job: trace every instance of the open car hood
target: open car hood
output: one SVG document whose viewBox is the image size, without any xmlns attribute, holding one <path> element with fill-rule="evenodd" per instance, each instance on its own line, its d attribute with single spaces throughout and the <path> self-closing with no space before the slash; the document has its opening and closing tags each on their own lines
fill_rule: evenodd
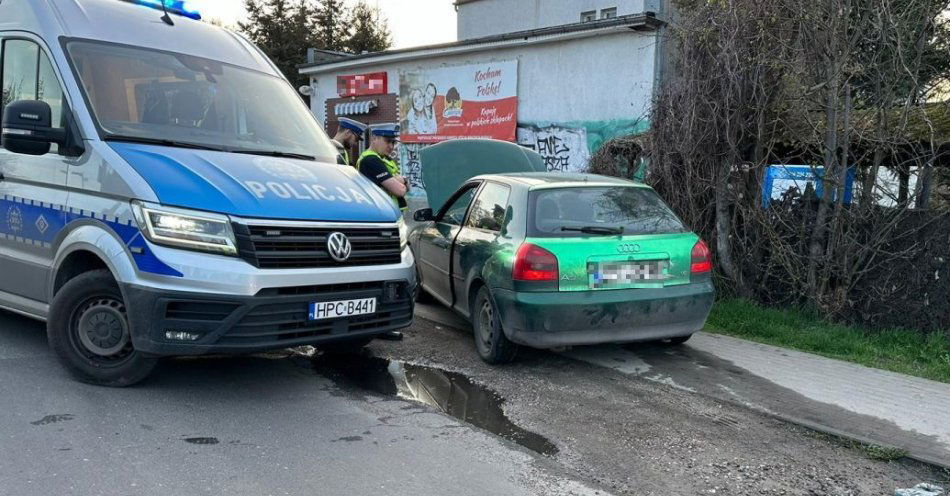
<svg viewBox="0 0 950 496">
<path fill-rule="evenodd" d="M 454 192 L 468 180 L 478 175 L 529 172 L 545 172 L 546 168 L 540 155 L 532 150 L 504 141 L 481 139 L 460 139 L 447 141 L 422 149 L 420 153 L 422 176 L 429 204 L 434 212 L 438 212 Z"/>
</svg>

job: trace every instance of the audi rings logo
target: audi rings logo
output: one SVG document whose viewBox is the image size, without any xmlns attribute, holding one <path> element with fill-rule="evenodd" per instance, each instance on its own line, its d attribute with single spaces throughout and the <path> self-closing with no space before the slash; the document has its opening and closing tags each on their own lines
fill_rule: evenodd
<svg viewBox="0 0 950 496">
<path fill-rule="evenodd" d="M 642 250 L 639 244 L 631 243 L 625 243 L 617 246 L 617 249 L 619 253 L 629 254 L 638 253 Z"/>
<path fill-rule="evenodd" d="M 345 262 L 350 256 L 352 252 L 352 246 L 347 236 L 340 232 L 333 232 L 328 236 L 327 243 L 328 252 L 331 258 L 337 262 Z"/>
</svg>

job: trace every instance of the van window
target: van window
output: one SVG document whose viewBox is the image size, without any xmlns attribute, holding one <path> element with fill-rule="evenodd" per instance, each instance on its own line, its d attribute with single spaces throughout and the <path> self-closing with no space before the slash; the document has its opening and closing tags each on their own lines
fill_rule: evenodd
<svg viewBox="0 0 950 496">
<path fill-rule="evenodd" d="M 335 148 L 293 88 L 283 79 L 260 72 L 193 56 L 98 42 L 74 41 L 67 45 L 68 55 L 105 140 L 139 139 L 164 140 L 170 145 L 197 145 L 227 151 L 298 154 L 335 162 Z"/>
<path fill-rule="evenodd" d="M 37 95 L 36 99 L 43 101 L 50 105 L 52 113 L 52 122 L 55 127 L 64 127 L 63 116 L 63 90 L 53 68 L 50 59 L 42 52 L 40 52 L 39 66 L 37 88 Z"/>
<path fill-rule="evenodd" d="M 687 228 L 652 189 L 620 186 L 616 187 L 585 187 L 546 189 L 532 192 L 530 202 L 529 235 L 540 237 L 581 237 L 590 235 L 578 230 L 585 228 L 597 228 L 622 229 L 622 235 L 666 234 L 687 232 Z"/>
<path fill-rule="evenodd" d="M 63 91 L 48 56 L 44 53 L 36 43 L 26 40 L 8 40 L 3 42 L 2 75 L 2 82 L 3 86 L 1 107 L 11 102 L 21 100 L 42 100 L 50 105 L 52 112 L 52 122 L 54 126 L 62 127 L 63 105 Z"/>
<path fill-rule="evenodd" d="M 510 189 L 506 186 L 497 183 L 487 182 L 483 188 L 473 206 L 467 225 L 475 228 L 488 230 L 489 231 L 500 232 L 504 223 L 510 193 Z"/>
</svg>

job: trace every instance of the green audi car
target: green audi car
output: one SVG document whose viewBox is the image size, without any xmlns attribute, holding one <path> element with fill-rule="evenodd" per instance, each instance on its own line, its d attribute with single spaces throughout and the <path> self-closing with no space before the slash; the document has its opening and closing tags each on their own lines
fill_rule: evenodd
<svg viewBox="0 0 950 496">
<path fill-rule="evenodd" d="M 707 244 L 683 224 L 651 187 L 631 181 L 589 174 L 547 173 L 540 155 L 511 143 L 487 140 L 456 140 L 429 147 L 421 152 L 422 175 L 430 207 L 414 212 L 415 227 L 408 238 L 418 269 L 421 297 L 430 296 L 472 321 L 478 355 L 492 365 L 513 361 L 520 345 L 539 348 L 662 340 L 680 344 L 703 327 L 714 300 L 711 257 Z"/>
</svg>

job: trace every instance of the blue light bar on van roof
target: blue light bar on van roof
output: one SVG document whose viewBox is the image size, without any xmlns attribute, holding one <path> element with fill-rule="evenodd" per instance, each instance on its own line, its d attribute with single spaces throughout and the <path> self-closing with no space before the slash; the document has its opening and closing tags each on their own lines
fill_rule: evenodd
<svg viewBox="0 0 950 496">
<path fill-rule="evenodd" d="M 184 16 L 196 20 L 201 20 L 201 16 L 199 12 L 191 8 L 186 0 L 124 0 L 124 1 L 149 7 L 162 11 L 162 2 L 169 13 Z"/>
</svg>

